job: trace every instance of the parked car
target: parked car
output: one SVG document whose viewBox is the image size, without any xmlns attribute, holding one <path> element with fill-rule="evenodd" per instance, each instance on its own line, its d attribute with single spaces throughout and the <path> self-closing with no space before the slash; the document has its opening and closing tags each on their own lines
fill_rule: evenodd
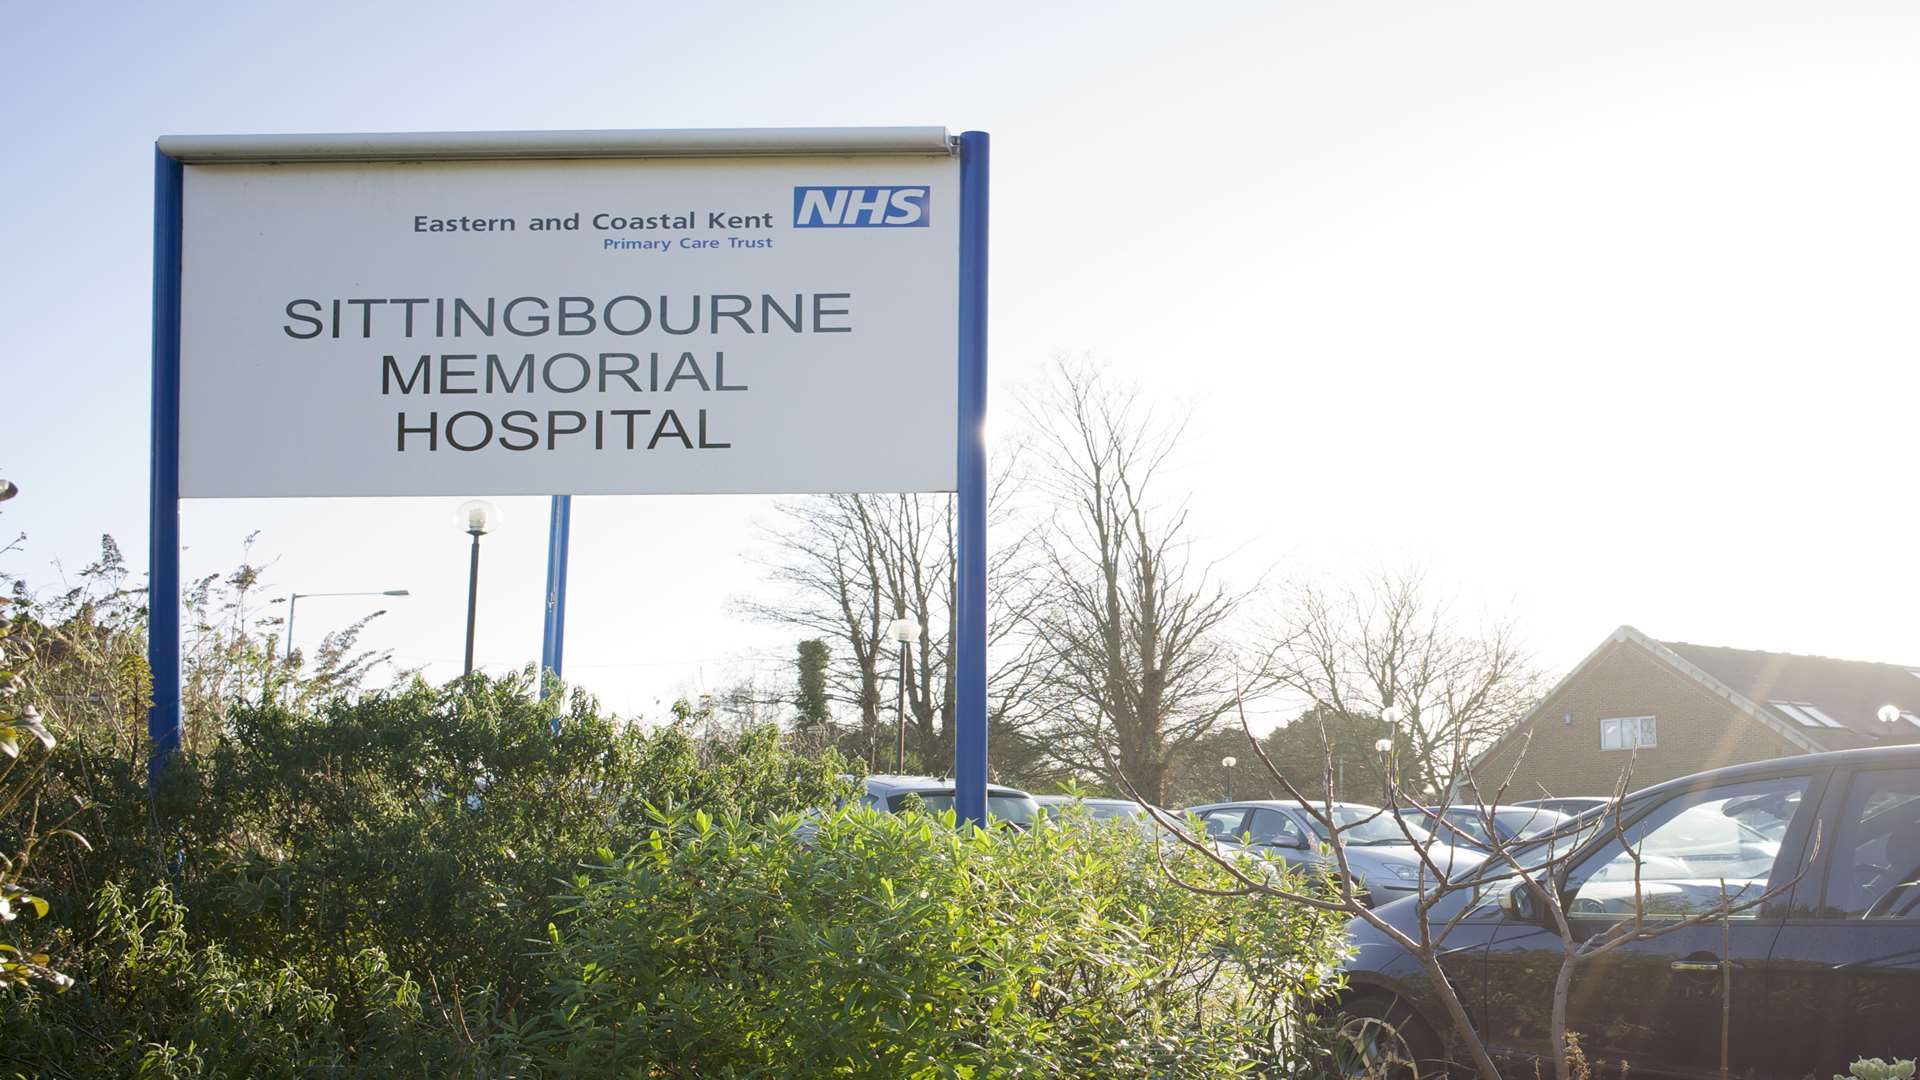
<svg viewBox="0 0 1920 1080">
<path fill-rule="evenodd" d="M 1594 796 L 1568 796 L 1530 800 L 1518 800 L 1511 805 L 1519 807 L 1528 807 L 1550 810 L 1570 816 L 1577 816 L 1599 807 L 1610 805 L 1613 801 L 1612 797 Z"/>
<path fill-rule="evenodd" d="M 1467 848 L 1441 844 L 1416 823 L 1399 821 L 1387 811 L 1357 803 L 1333 802 L 1331 815 L 1340 827 L 1347 863 L 1377 904 L 1413 895 L 1422 887 L 1423 867 L 1415 843 L 1430 847 L 1432 862 L 1449 875 L 1468 870 L 1480 863 L 1482 855 Z M 1274 799 L 1210 804 L 1189 808 L 1182 813 L 1199 817 L 1210 839 L 1275 855 L 1296 866 L 1319 870 L 1337 865 L 1323 847 L 1331 839 L 1324 827 L 1296 803 Z M 1423 878 L 1430 889 L 1434 880 L 1429 869 Z"/>
<path fill-rule="evenodd" d="M 1123 820 L 1138 823 L 1144 831 L 1151 833 L 1155 831 L 1153 818 L 1146 808 L 1131 800 L 1114 798 L 1084 797 L 1068 795 L 1042 795 L 1033 797 L 1044 818 L 1059 818 L 1071 807 L 1080 807 L 1094 820 Z"/>
<path fill-rule="evenodd" d="M 1633 1075 L 1699 1078 L 1720 1075 L 1723 1019 L 1730 1075 L 1768 1080 L 1834 1075 L 1858 1057 L 1915 1058 L 1920 1052 L 1920 744 L 1856 749 L 1733 766 L 1667 782 L 1627 796 L 1617 816 L 1640 861 L 1620 845 L 1611 814 L 1591 814 L 1558 833 L 1515 849 L 1516 856 L 1545 867 L 1575 936 L 1584 940 L 1635 917 L 1636 882 L 1645 926 L 1657 930 L 1715 910 L 1723 895 L 1753 907 L 1627 943 L 1581 962 L 1572 972 L 1567 1017 L 1596 1073 L 1630 1063 Z M 1551 1069 L 1550 1009 L 1563 951 L 1549 906 L 1488 863 L 1479 888 L 1448 896 L 1432 907 L 1430 926 L 1452 925 L 1441 958 L 1481 1038 L 1518 1076 Z M 1347 1016 L 1386 1018 L 1398 1024 L 1401 1049 L 1424 1061 L 1444 1056 L 1451 1034 L 1446 1015 L 1414 958 L 1387 935 L 1356 919 L 1349 931 L 1355 950 L 1347 964 Z M 1378 914 L 1404 933 L 1417 933 L 1415 904 L 1383 905 Z"/>
<path fill-rule="evenodd" d="M 899 775 L 876 775 L 866 777 L 861 802 L 886 812 L 899 813 L 917 802 L 927 810 L 936 813 L 952 809 L 955 790 L 951 778 Z M 1032 796 L 1024 791 L 990 784 L 987 790 L 987 815 L 990 823 L 1001 823 L 1024 829 L 1032 827 L 1040 819 L 1040 809 Z"/>
<path fill-rule="evenodd" d="M 1567 814 L 1544 808 L 1520 805 L 1483 807 L 1468 805 L 1414 808 L 1415 821 L 1447 843 L 1489 853 L 1497 841 L 1502 845 L 1529 838 L 1559 827 L 1571 819 Z"/>
</svg>

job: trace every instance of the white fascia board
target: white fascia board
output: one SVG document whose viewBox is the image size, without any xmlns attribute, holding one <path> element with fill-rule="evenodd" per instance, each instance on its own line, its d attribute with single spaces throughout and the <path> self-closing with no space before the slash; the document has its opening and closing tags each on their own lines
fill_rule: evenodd
<svg viewBox="0 0 1920 1080">
<path fill-rule="evenodd" d="M 696 129 L 304 134 L 270 135 L 168 135 L 156 140 L 159 152 L 187 164 L 234 163 L 408 161 L 449 160 L 886 155 L 943 156 L 956 152 L 945 127 L 857 127 L 831 128 Z"/>
</svg>

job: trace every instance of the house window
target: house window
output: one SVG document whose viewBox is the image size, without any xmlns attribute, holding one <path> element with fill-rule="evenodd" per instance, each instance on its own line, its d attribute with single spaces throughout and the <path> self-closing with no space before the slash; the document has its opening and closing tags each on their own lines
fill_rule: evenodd
<svg viewBox="0 0 1920 1080">
<path fill-rule="evenodd" d="M 1777 701 L 1769 702 L 1773 706 L 1803 726 L 1813 728 L 1842 728 L 1841 724 L 1816 706 L 1807 702 Z"/>
<path fill-rule="evenodd" d="M 1656 746 L 1656 724 L 1653 716 L 1601 719 L 1600 724 L 1602 750 L 1631 750 Z"/>
</svg>

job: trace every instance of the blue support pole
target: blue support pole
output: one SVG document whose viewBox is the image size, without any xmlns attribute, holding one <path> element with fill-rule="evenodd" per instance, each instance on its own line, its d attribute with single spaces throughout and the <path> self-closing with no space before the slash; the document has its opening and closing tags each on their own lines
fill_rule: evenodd
<svg viewBox="0 0 1920 1080">
<path fill-rule="evenodd" d="M 556 677 L 562 674 L 568 563 L 569 557 L 571 497 L 562 495 L 551 498 L 548 563 L 539 693 L 542 700 L 546 695 L 546 679 L 549 672 Z"/>
<path fill-rule="evenodd" d="M 960 251 L 958 347 L 959 409 L 957 457 L 958 539 L 956 589 L 955 807 L 960 820 L 986 824 L 987 730 L 986 644 L 987 640 L 986 465 L 984 430 L 987 384 L 989 135 L 971 130 L 960 135 Z"/>
<path fill-rule="evenodd" d="M 151 676 L 151 701 L 148 719 L 150 749 L 149 787 L 157 786 L 181 740 L 181 612 L 179 501 L 179 384 L 183 166 L 156 149 L 153 258 L 148 654 Z"/>
</svg>

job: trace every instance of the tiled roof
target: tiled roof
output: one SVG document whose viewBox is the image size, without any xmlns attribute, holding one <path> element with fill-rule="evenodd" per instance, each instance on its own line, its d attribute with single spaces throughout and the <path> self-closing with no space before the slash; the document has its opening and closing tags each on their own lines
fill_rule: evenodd
<svg viewBox="0 0 1920 1080">
<path fill-rule="evenodd" d="M 1828 750 L 1920 740 L 1920 727 L 1904 719 L 1890 731 L 1876 716 L 1882 707 L 1891 703 L 1912 717 L 1920 714 L 1920 666 L 1856 661 L 1663 641 L 1663 646 Z M 1824 715 L 1841 726 L 1809 725 L 1800 717 Z M 1793 707 L 1799 703 L 1814 705 L 1815 712 Z"/>
</svg>

